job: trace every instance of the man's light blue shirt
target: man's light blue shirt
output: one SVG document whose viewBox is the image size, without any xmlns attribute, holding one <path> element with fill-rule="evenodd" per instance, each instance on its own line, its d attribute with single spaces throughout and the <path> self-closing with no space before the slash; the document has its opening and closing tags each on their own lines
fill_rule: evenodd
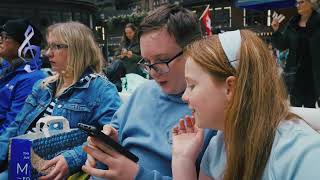
<svg viewBox="0 0 320 180">
<path fill-rule="evenodd" d="M 129 100 L 118 109 L 111 122 L 111 125 L 119 130 L 119 142 L 126 148 L 139 157 L 139 171 L 135 178 L 138 180 L 158 180 L 171 179 L 172 173 L 171 165 L 172 153 L 172 128 L 178 123 L 180 119 L 191 114 L 190 110 L 185 102 L 182 101 L 181 96 L 183 94 L 175 95 L 169 95 L 164 93 L 156 82 L 152 80 L 141 85 L 131 96 Z M 211 132 L 206 131 L 204 148 L 208 145 L 209 141 L 216 132 L 210 131 Z M 199 166 L 201 157 L 199 160 Z"/>
</svg>

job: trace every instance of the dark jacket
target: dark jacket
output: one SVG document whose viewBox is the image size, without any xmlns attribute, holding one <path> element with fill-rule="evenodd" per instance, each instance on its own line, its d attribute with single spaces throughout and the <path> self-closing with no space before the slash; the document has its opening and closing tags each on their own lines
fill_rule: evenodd
<svg viewBox="0 0 320 180">
<path fill-rule="evenodd" d="M 278 31 L 275 32 L 272 37 L 272 42 L 274 47 L 280 50 L 289 49 L 289 53 L 286 66 L 284 71 L 290 71 L 290 69 L 294 69 L 299 67 L 300 63 L 297 57 L 299 50 L 300 52 L 299 45 L 299 37 L 297 33 L 297 29 L 299 20 L 301 15 L 297 15 L 290 20 L 285 27 L 282 32 Z M 316 95 L 319 97 L 320 95 L 320 14 L 314 11 L 308 21 L 306 27 L 309 39 L 309 45 L 311 57 L 313 77 Z"/>
<path fill-rule="evenodd" d="M 127 44 L 122 44 L 118 53 L 120 55 L 123 48 L 127 49 L 127 51 L 132 51 L 133 55 L 131 58 L 126 57 L 122 58 L 123 63 L 126 69 L 126 73 L 133 73 L 138 74 L 142 76 L 144 76 L 143 72 L 142 71 L 138 66 L 137 64 L 141 58 L 140 45 L 137 39 L 132 42 Z"/>
<path fill-rule="evenodd" d="M 103 71 L 109 80 L 113 83 L 114 83 L 119 93 L 120 92 L 122 91 L 122 83 L 121 78 L 125 77 L 126 73 L 126 69 L 122 60 L 115 60 L 111 65 L 103 69 Z"/>
</svg>

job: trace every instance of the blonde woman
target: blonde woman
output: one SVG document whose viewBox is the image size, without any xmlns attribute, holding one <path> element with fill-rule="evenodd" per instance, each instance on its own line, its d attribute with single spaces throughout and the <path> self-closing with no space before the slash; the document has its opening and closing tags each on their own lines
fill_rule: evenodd
<svg viewBox="0 0 320 180">
<path fill-rule="evenodd" d="M 42 117 L 49 115 L 58 116 L 63 116 L 69 120 L 71 128 L 75 128 L 78 122 L 94 125 L 101 128 L 103 124 L 108 123 L 120 104 L 120 99 L 117 93 L 115 86 L 102 76 L 100 74 L 102 63 L 103 62 L 102 55 L 94 39 L 92 31 L 83 24 L 76 22 L 68 22 L 51 25 L 47 30 L 47 55 L 50 61 L 52 69 L 57 74 L 37 83 L 34 87 L 32 93 L 27 99 L 23 108 L 16 119 L 17 120 L 8 127 L 0 137 L 1 150 L 0 151 L 0 162 L 2 167 L 5 164 L 7 157 L 9 138 L 15 136 L 23 134 L 33 130 L 37 121 Z M 43 170 L 52 168 L 51 172 L 45 176 L 39 178 L 43 180 L 48 179 L 63 179 L 69 175 L 81 169 L 81 166 L 85 163 L 86 155 L 83 151 L 81 145 L 71 150 L 66 151 L 49 161 L 43 166 Z"/>
<path fill-rule="evenodd" d="M 289 53 L 284 70 L 285 72 L 286 81 L 290 95 L 290 101 L 293 106 L 315 108 L 316 101 L 320 96 L 320 53 L 319 49 L 320 43 L 320 14 L 315 11 L 319 8 L 319 0 L 296 0 L 296 6 L 298 14 L 290 19 L 283 30 L 279 28 L 280 24 L 279 20 L 276 17 L 272 22 L 272 27 L 274 31 L 272 38 L 272 41 L 275 48 L 282 50 L 288 49 Z"/>
<path fill-rule="evenodd" d="M 320 135 L 304 121 L 289 111 L 284 84 L 279 76 L 277 65 L 270 54 L 266 45 L 253 32 L 246 30 L 240 30 L 217 35 L 195 42 L 188 48 L 186 54 L 188 58 L 185 69 L 187 88 L 182 97 L 194 114 L 180 121 L 180 126 L 173 128 L 173 151 L 172 166 L 174 179 L 197 179 L 194 163 L 203 143 L 203 128 L 216 129 L 220 131 L 212 138 L 201 162 L 199 179 L 210 180 L 256 180 L 260 179 L 267 180 L 277 179 L 282 180 L 305 179 L 320 179 L 319 165 L 320 161 Z"/>
</svg>

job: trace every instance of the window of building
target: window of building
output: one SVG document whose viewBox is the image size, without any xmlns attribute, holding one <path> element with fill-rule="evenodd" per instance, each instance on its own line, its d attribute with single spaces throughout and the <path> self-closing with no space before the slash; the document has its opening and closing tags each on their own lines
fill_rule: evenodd
<svg viewBox="0 0 320 180">
<path fill-rule="evenodd" d="M 81 18 L 82 20 L 80 21 L 87 25 L 89 25 L 89 18 L 87 13 L 86 12 L 82 12 L 81 14 Z"/>
<path fill-rule="evenodd" d="M 247 26 L 246 19 L 246 9 L 243 9 L 243 26 L 246 27 Z"/>
<path fill-rule="evenodd" d="M 42 13 L 46 14 L 47 18 L 48 16 L 49 18 L 50 23 L 54 24 L 53 23 L 61 22 L 61 17 L 60 12 L 53 10 L 49 9 L 45 11 Z"/>
<path fill-rule="evenodd" d="M 81 16 L 80 12 L 74 12 L 73 15 L 73 20 L 76 21 L 81 21 Z"/>
<path fill-rule="evenodd" d="M 72 19 L 72 12 L 69 10 L 64 10 L 62 14 L 63 18 L 62 16 L 63 20 L 64 21 L 71 21 Z"/>
<path fill-rule="evenodd" d="M 251 10 L 245 10 L 244 16 L 245 20 L 244 19 L 245 23 L 244 25 L 248 26 L 252 26 L 267 25 L 268 17 L 267 11 L 261 11 L 253 10 L 249 9 Z"/>
<path fill-rule="evenodd" d="M 267 17 L 267 26 L 271 26 L 271 10 L 268 10 L 267 13 L 268 14 Z"/>
<path fill-rule="evenodd" d="M 160 0 L 154 0 L 153 3 L 153 7 L 158 7 L 160 4 Z"/>
<path fill-rule="evenodd" d="M 213 22 L 212 25 L 216 28 L 231 27 L 232 20 L 231 7 L 216 7 L 218 8 L 214 8 L 212 22 Z"/>
</svg>

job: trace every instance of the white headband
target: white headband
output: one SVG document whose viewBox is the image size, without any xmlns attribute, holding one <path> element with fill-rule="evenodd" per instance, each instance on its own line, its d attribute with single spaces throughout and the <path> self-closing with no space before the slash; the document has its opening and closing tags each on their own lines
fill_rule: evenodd
<svg viewBox="0 0 320 180">
<path fill-rule="evenodd" d="M 228 60 L 232 67 L 236 68 L 238 61 L 237 54 L 240 49 L 241 43 L 241 38 L 240 31 L 238 30 L 234 31 L 230 31 L 222 33 L 219 34 L 219 39 L 221 43 L 223 49 L 228 59 Z"/>
</svg>

